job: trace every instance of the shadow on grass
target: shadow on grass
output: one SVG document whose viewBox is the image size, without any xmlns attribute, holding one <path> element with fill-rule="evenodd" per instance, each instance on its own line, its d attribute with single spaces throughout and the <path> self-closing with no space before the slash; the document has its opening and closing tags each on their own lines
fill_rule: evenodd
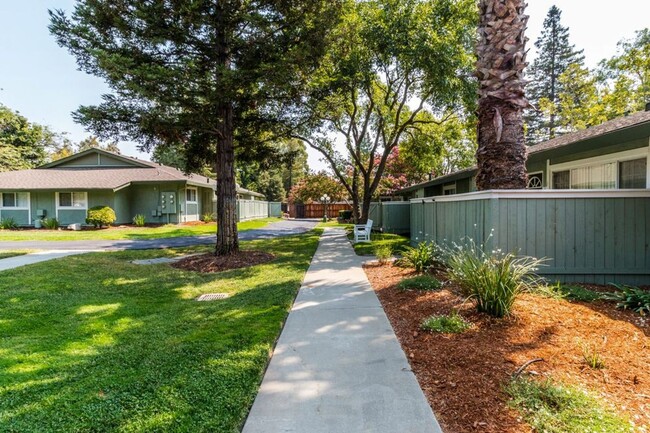
<svg viewBox="0 0 650 433">
<path fill-rule="evenodd" d="M 216 274 L 202 274 L 177 270 L 164 265 L 136 266 L 127 261 L 147 255 L 151 252 L 124 252 L 81 256 L 31 267 L 28 272 L 8 272 L 0 275 L 0 328 L 3 338 L 0 342 L 0 430 L 21 432 L 88 431 L 237 431 L 251 405 L 273 344 L 294 298 L 317 242 L 317 236 L 292 237 L 293 247 L 273 241 L 251 242 L 247 247 L 264 247 L 278 256 L 275 263 Z M 196 302 L 195 297 L 206 292 L 228 292 L 232 296 L 222 301 Z"/>
</svg>

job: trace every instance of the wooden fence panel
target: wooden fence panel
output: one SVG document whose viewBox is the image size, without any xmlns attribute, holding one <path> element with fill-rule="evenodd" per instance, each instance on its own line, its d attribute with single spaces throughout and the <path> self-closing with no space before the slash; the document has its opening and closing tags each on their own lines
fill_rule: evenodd
<svg viewBox="0 0 650 433">
<path fill-rule="evenodd" d="M 440 244 L 461 243 L 464 237 L 473 238 L 478 244 L 487 240 L 486 249 L 498 248 L 519 254 L 547 258 L 547 265 L 538 271 L 550 280 L 571 281 L 605 284 L 612 282 L 639 285 L 650 284 L 650 191 L 567 192 L 545 191 L 541 193 L 523 192 L 495 192 L 463 194 L 452 198 L 418 199 L 411 201 L 410 223 L 412 244 L 428 239 Z"/>
</svg>

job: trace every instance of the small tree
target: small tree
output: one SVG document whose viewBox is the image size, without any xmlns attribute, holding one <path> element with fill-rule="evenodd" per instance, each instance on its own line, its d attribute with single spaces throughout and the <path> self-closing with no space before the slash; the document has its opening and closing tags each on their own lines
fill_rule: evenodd
<svg viewBox="0 0 650 433">
<path fill-rule="evenodd" d="M 113 224 L 117 220 L 116 215 L 113 209 L 107 206 L 96 206 L 88 209 L 87 214 L 86 223 L 91 224 L 96 228 L 99 228 Z"/>
</svg>

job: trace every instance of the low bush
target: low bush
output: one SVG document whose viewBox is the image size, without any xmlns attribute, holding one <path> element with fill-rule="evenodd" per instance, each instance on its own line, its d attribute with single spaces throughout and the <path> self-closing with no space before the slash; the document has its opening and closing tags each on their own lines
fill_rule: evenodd
<svg viewBox="0 0 650 433">
<path fill-rule="evenodd" d="M 432 242 L 425 242 L 427 241 L 419 243 L 416 247 L 405 246 L 403 247 L 402 256 L 399 261 L 399 265 L 414 268 L 416 272 L 422 273 L 434 264 L 438 260 L 439 254 L 439 248 Z"/>
<path fill-rule="evenodd" d="M 602 298 L 602 294 L 585 288 L 581 286 L 569 285 L 560 285 L 559 290 L 564 294 L 566 299 L 575 301 L 588 302 L 593 302 Z"/>
<path fill-rule="evenodd" d="M 116 216 L 114 210 L 107 206 L 96 206 L 88 209 L 87 214 L 86 223 L 91 224 L 96 228 L 106 226 L 113 224 L 116 220 Z"/>
<path fill-rule="evenodd" d="M 556 384 L 550 381 L 538 382 L 525 377 L 512 380 L 503 389 L 512 399 L 509 404 L 520 412 L 536 431 L 548 433 L 572 433 L 595 432 L 620 433 L 631 433 L 633 428 L 629 421 L 605 408 L 599 400 L 580 390 L 572 387 Z"/>
<path fill-rule="evenodd" d="M 133 224 L 138 227 L 144 227 L 146 223 L 146 219 L 144 215 L 142 214 L 136 214 L 133 218 Z"/>
<path fill-rule="evenodd" d="M 440 333 L 462 333 L 471 327 L 471 323 L 462 317 L 457 311 L 453 311 L 451 314 L 445 315 L 433 315 L 423 321 L 421 325 L 421 329 L 428 331 Z"/>
<path fill-rule="evenodd" d="M 216 215 L 213 213 L 204 213 L 201 218 L 204 223 L 208 223 L 215 222 L 216 220 Z"/>
<path fill-rule="evenodd" d="M 379 262 L 379 263 L 384 264 L 388 262 L 392 256 L 392 248 L 388 245 L 379 245 L 375 247 L 374 252 Z"/>
<path fill-rule="evenodd" d="M 54 218 L 46 218 L 42 220 L 42 225 L 45 229 L 54 230 L 58 229 L 59 225 L 58 219 Z"/>
<path fill-rule="evenodd" d="M 581 347 L 583 359 L 588 366 L 593 369 L 601 369 L 605 368 L 605 363 L 600 354 L 598 348 L 594 345 L 590 344 L 586 342 L 581 343 Z"/>
<path fill-rule="evenodd" d="M 338 220 L 343 221 L 347 221 L 345 222 L 352 220 L 353 216 L 353 214 L 352 210 L 339 210 L 338 215 Z"/>
<path fill-rule="evenodd" d="M 517 297 L 523 292 L 536 288 L 541 279 L 534 273 L 544 261 L 526 256 L 518 257 L 511 253 L 502 253 L 498 251 L 487 252 L 473 241 L 469 240 L 465 245 L 457 245 L 453 248 L 445 251 L 449 278 L 460 286 L 464 294 L 475 301 L 478 310 L 498 318 L 508 316 Z"/>
<path fill-rule="evenodd" d="M 434 277 L 427 275 L 420 275 L 414 277 L 408 278 L 401 280 L 398 284 L 398 288 L 404 290 L 438 290 L 442 288 L 442 283 Z"/>
<path fill-rule="evenodd" d="M 13 218 L 9 217 L 11 218 L 7 218 L 0 220 L 0 229 L 12 230 L 18 228 L 18 225 Z"/>
<path fill-rule="evenodd" d="M 650 291 L 631 286 L 619 285 L 612 285 L 617 288 L 618 292 L 609 293 L 602 295 L 602 299 L 610 300 L 617 302 L 616 307 L 623 309 L 629 309 L 642 315 L 650 313 Z"/>
</svg>

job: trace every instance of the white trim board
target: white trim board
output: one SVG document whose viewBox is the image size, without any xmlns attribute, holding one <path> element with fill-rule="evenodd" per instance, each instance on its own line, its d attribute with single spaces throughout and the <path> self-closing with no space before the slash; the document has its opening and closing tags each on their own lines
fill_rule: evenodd
<svg viewBox="0 0 650 433">
<path fill-rule="evenodd" d="M 492 190 L 452 195 L 453 196 L 439 196 L 424 198 L 418 198 L 410 199 L 411 203 L 428 202 L 442 202 L 461 201 L 478 200 L 497 199 L 501 198 L 508 199 L 524 199 L 533 198 L 542 199 L 565 198 L 635 198 L 637 197 L 650 198 L 650 190 L 646 189 L 632 189 L 618 190 L 614 189 L 594 190 L 550 190 Z"/>
</svg>

